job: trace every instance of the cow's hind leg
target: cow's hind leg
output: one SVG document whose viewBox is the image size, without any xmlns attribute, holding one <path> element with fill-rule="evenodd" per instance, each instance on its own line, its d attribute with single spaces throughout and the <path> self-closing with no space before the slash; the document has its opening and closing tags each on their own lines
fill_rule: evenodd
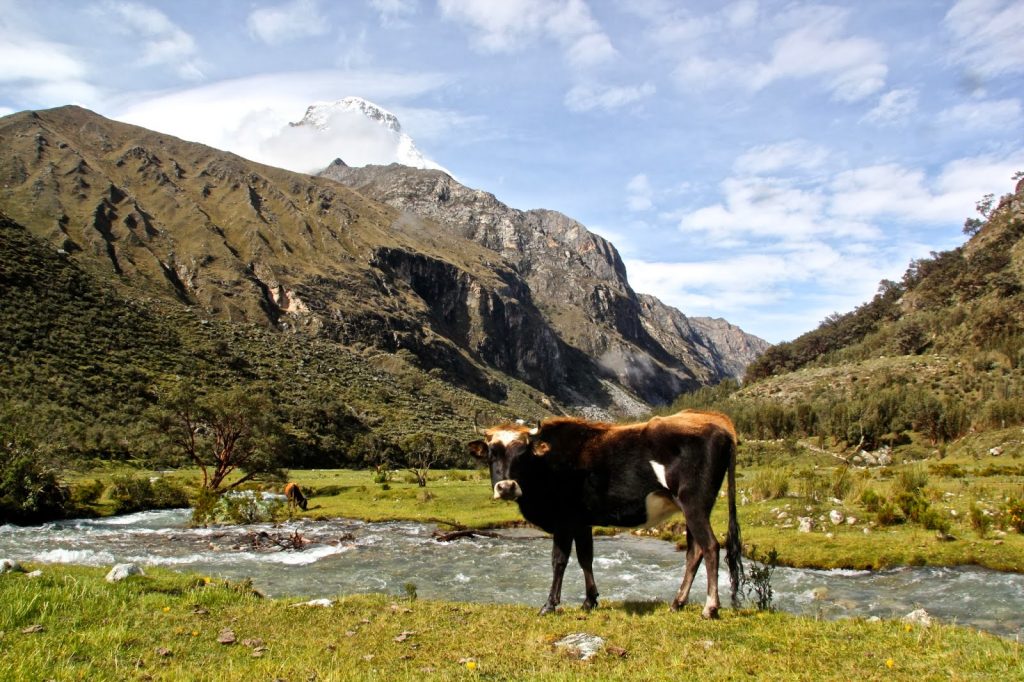
<svg viewBox="0 0 1024 682">
<path fill-rule="evenodd" d="M 684 505 L 684 512 L 687 520 L 688 542 L 691 534 L 700 554 L 703 555 L 707 580 L 707 599 L 701 615 L 705 618 L 717 618 L 720 605 L 718 586 L 718 571 L 720 546 L 711 526 L 709 513 L 701 509 L 695 509 L 690 505 Z M 687 566 L 687 571 L 674 604 L 678 609 L 678 600 L 687 596 L 692 578 L 689 574 L 689 560 Z M 692 569 L 696 572 L 696 563 Z"/>
<path fill-rule="evenodd" d="M 575 544 L 577 560 L 583 571 L 585 582 L 586 596 L 582 606 L 584 610 L 591 610 L 597 606 L 598 594 L 592 568 L 593 560 L 593 535 L 590 527 L 585 527 L 575 532 Z"/>
<path fill-rule="evenodd" d="M 703 551 L 698 547 L 694 541 L 693 533 L 688 527 L 686 533 L 687 548 L 685 570 L 683 581 L 671 606 L 671 610 L 678 610 L 684 606 L 687 602 L 694 578 L 703 558 Z"/>
<path fill-rule="evenodd" d="M 560 602 L 564 572 L 567 566 L 571 552 L 574 534 L 570 531 L 556 531 L 553 536 L 552 557 L 553 580 L 547 601 L 540 611 L 540 616 L 555 611 Z"/>
</svg>

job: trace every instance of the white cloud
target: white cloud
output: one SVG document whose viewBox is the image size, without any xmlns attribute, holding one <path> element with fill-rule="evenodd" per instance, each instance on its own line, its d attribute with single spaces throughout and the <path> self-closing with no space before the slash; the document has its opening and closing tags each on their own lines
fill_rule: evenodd
<svg viewBox="0 0 1024 682">
<path fill-rule="evenodd" d="M 758 17 L 759 11 L 759 3 L 755 0 L 738 0 L 725 8 L 723 11 L 729 27 L 739 30 L 747 29 L 753 26 Z"/>
<path fill-rule="evenodd" d="M 719 33 L 724 32 L 728 38 L 721 38 L 712 45 L 706 39 L 703 52 L 694 54 L 692 47 L 683 47 L 688 53 L 680 62 L 675 71 L 676 78 L 685 87 L 739 87 L 759 91 L 781 81 L 792 79 L 816 79 L 823 83 L 834 99 L 845 102 L 859 101 L 883 89 L 888 72 L 885 49 L 880 42 L 866 38 L 844 35 L 850 10 L 826 7 L 809 7 L 792 10 L 776 23 L 787 26 L 784 32 L 774 43 L 764 60 L 742 60 L 730 55 L 741 50 L 729 49 L 730 56 L 722 57 L 707 54 L 713 49 L 749 40 L 749 31 L 731 27 L 728 14 L 715 19 Z M 679 40 L 681 35 L 693 34 L 705 39 L 714 33 L 704 23 L 694 20 L 685 20 L 655 31 L 658 40 Z"/>
<path fill-rule="evenodd" d="M 969 101 L 944 110 L 939 114 L 938 120 L 942 126 L 959 130 L 965 129 L 975 131 L 1010 130 L 1019 130 L 1022 126 L 1022 109 L 1020 100 L 1015 98 L 992 100 Z"/>
<path fill-rule="evenodd" d="M 985 77 L 1024 72 L 1024 4 L 1018 0 L 958 0 L 945 16 L 945 25 L 952 35 L 953 57 L 957 62 Z"/>
<path fill-rule="evenodd" d="M 918 90 L 911 88 L 904 88 L 891 90 L 881 96 L 878 104 L 865 115 L 861 120 L 881 126 L 894 125 L 904 121 L 917 109 L 918 99 Z"/>
<path fill-rule="evenodd" d="M 653 95 L 657 89 L 651 82 L 636 86 L 617 86 L 581 85 L 574 86 L 566 95 L 564 100 L 566 107 L 573 111 L 582 112 L 597 109 L 603 109 L 608 111 L 632 104 Z"/>
<path fill-rule="evenodd" d="M 15 31 L 2 30 L 0 34 L 0 82 L 12 82 L 24 80 L 39 81 L 67 81 L 79 79 L 85 75 L 85 69 L 81 62 L 66 46 L 21 35 Z"/>
<path fill-rule="evenodd" d="M 653 192 L 648 177 L 644 174 L 639 174 L 631 178 L 626 187 L 627 191 L 627 205 L 631 211 L 646 211 L 653 208 Z"/>
<path fill-rule="evenodd" d="M 336 71 L 313 71 L 276 74 L 218 82 L 142 100 L 133 97 L 114 109 L 113 118 L 236 153 L 253 160 L 269 163 L 277 161 L 274 144 L 267 146 L 267 141 L 276 139 L 288 123 L 300 120 L 308 106 L 318 100 L 333 101 L 344 95 L 355 93 L 382 104 L 414 97 L 436 90 L 448 82 L 448 78 L 438 74 L 407 74 L 379 71 L 346 72 Z M 342 154 L 337 150 L 322 147 L 324 161 L 315 165 L 323 166 Z"/>
<path fill-rule="evenodd" d="M 318 0 L 294 0 L 284 5 L 261 7 L 251 12 L 247 21 L 247 26 L 252 36 L 270 45 L 279 45 L 303 38 L 324 35 L 330 30 L 327 19 L 321 14 Z"/>
<path fill-rule="evenodd" d="M 759 146 L 752 148 L 739 157 L 733 165 L 734 172 L 741 174 L 758 174 L 776 173 L 782 170 L 791 169 L 801 171 L 813 170 L 821 167 L 829 156 L 829 150 L 819 145 L 815 145 L 804 140 L 793 140 L 786 142 Z"/>
<path fill-rule="evenodd" d="M 141 56 L 139 64 L 143 66 L 173 66 L 180 77 L 191 80 L 199 80 L 204 76 L 197 56 L 197 47 L 192 36 L 175 24 L 160 10 L 136 2 L 107 2 L 102 6 L 106 12 L 115 15 L 113 25 L 120 33 L 140 38 Z"/>
<path fill-rule="evenodd" d="M 403 25 L 409 17 L 413 16 L 417 11 L 417 6 L 414 0 L 370 0 L 370 4 L 378 13 L 381 19 L 382 24 L 387 26 L 394 25 Z"/>
<path fill-rule="evenodd" d="M 438 0 L 443 18 L 468 26 L 473 32 L 472 45 L 480 51 L 488 53 L 516 53 L 543 39 L 553 39 L 563 48 L 570 65 L 579 68 L 591 67 L 615 59 L 617 52 L 583 0 L 503 0 L 499 3 L 488 0 Z"/>
</svg>

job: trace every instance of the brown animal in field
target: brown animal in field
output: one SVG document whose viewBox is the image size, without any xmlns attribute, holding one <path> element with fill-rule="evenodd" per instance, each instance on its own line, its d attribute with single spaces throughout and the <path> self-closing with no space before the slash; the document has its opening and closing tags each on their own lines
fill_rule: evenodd
<svg viewBox="0 0 1024 682">
<path fill-rule="evenodd" d="M 284 488 L 284 494 L 287 500 L 288 507 L 293 510 L 296 505 L 304 511 L 307 511 L 308 501 L 297 484 L 293 482 L 288 482 Z"/>
<path fill-rule="evenodd" d="M 468 444 L 472 454 L 489 463 L 494 499 L 516 501 L 525 519 L 553 535 L 553 579 L 550 594 L 540 613 L 552 612 L 560 602 L 563 575 L 573 546 L 584 574 L 586 593 L 583 609 L 596 607 L 598 594 L 593 575 L 593 526 L 637 527 L 655 525 L 679 510 L 685 514 L 687 549 L 684 578 L 671 606 L 674 611 L 686 603 L 694 577 L 702 560 L 707 574 L 707 597 L 702 616 L 716 618 L 719 609 L 718 574 L 720 545 L 711 526 L 710 515 L 723 481 L 728 480 L 728 534 L 725 543 L 734 604 L 742 571 L 740 533 L 737 517 L 735 473 L 737 437 L 731 419 L 720 413 L 688 410 L 666 417 L 655 417 L 644 423 L 617 425 L 566 418 L 549 419 L 533 429 L 521 424 L 507 424 L 483 431 L 484 439 Z"/>
</svg>

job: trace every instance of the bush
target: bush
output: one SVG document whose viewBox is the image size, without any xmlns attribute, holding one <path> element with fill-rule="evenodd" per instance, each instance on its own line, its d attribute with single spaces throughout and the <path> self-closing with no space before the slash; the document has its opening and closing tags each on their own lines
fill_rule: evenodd
<svg viewBox="0 0 1024 682">
<path fill-rule="evenodd" d="M 969 517 L 971 525 L 974 530 L 980 538 L 986 538 L 991 529 L 993 522 L 992 516 L 988 514 L 979 506 L 975 503 L 972 503 L 969 510 Z"/>
<path fill-rule="evenodd" d="M 1020 497 L 1010 498 L 1004 508 L 1004 515 L 1005 521 L 1008 527 L 1020 533 L 1024 533 L 1024 498 Z"/>
<path fill-rule="evenodd" d="M 41 462 L 38 453 L 13 444 L 0 445 L 0 523 L 34 523 L 62 517 L 71 498 L 69 489 L 59 480 L 55 471 Z"/>
<path fill-rule="evenodd" d="M 92 481 L 80 483 L 72 487 L 71 496 L 76 505 L 91 505 L 96 503 L 102 495 L 106 487 L 104 483 L 98 479 L 93 479 Z"/>
<path fill-rule="evenodd" d="M 754 602 L 758 610 L 773 611 L 773 589 L 771 583 L 771 579 L 778 562 L 778 553 L 774 548 L 770 550 L 763 556 L 758 553 L 756 545 L 750 547 L 749 556 L 751 560 L 748 571 L 743 578 L 744 590 L 748 598 L 754 597 Z"/>
<path fill-rule="evenodd" d="M 152 499 L 150 508 L 155 509 L 169 509 L 189 507 L 190 503 L 188 494 L 185 489 L 169 480 L 165 478 L 159 478 L 152 483 Z"/>
<path fill-rule="evenodd" d="M 876 512 L 876 520 L 879 525 L 884 526 L 890 526 L 902 523 L 904 519 L 900 514 L 898 508 L 891 502 L 887 500 L 883 500 L 879 505 Z"/>
<path fill-rule="evenodd" d="M 755 500 L 771 500 L 786 497 L 789 491 L 790 479 L 790 472 L 786 469 L 769 468 L 758 470 L 752 482 L 752 495 Z"/>
<path fill-rule="evenodd" d="M 114 476 L 109 495 L 114 504 L 114 513 L 119 514 L 132 513 L 145 510 L 189 507 L 188 495 L 183 488 L 164 478 L 150 479 L 146 477 L 138 477 L 127 475 Z"/>
<path fill-rule="evenodd" d="M 878 494 L 873 488 L 867 487 L 862 492 L 860 496 L 860 502 L 868 512 L 877 512 L 885 502 L 885 498 Z"/>
</svg>

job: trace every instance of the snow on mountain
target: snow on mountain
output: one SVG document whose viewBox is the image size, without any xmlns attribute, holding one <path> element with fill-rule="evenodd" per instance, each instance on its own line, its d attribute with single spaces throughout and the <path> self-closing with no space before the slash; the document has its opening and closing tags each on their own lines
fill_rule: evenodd
<svg viewBox="0 0 1024 682">
<path fill-rule="evenodd" d="M 287 128 L 263 143 L 265 150 L 276 159 L 278 165 L 303 172 L 315 172 L 325 168 L 334 158 L 340 158 L 350 166 L 400 164 L 416 168 L 449 171 L 422 154 L 409 135 L 403 131 L 400 122 L 394 114 L 371 102 L 359 97 L 347 97 L 333 102 L 321 102 L 310 105 L 301 121 L 289 124 Z"/>
</svg>

